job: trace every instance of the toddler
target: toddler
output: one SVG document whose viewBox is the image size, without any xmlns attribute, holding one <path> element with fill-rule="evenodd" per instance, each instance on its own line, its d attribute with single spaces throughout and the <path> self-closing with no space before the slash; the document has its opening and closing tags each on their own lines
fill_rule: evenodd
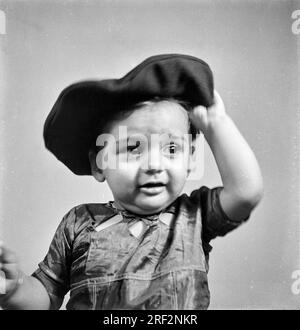
<svg viewBox="0 0 300 330">
<path fill-rule="evenodd" d="M 210 241 L 217 236 L 223 236 L 244 222 L 262 197 L 263 184 L 259 167 L 252 151 L 227 113 L 221 98 L 214 88 L 211 70 L 205 62 L 195 57 L 178 54 L 165 54 L 148 58 L 122 78 L 80 82 L 67 87 L 60 95 L 45 123 L 44 136 L 46 147 L 76 175 L 93 175 L 98 182 L 106 181 L 112 192 L 114 200 L 107 203 L 83 204 L 72 208 L 63 218 L 57 229 L 47 254 L 35 272 L 28 277 L 19 268 L 14 254 L 2 243 L 0 257 L 1 269 L 5 276 L 5 293 L 0 296 L 1 307 L 8 309 L 59 309 L 66 293 L 70 290 L 70 298 L 66 307 L 71 309 L 208 309 L 210 297 L 207 278 Z M 210 189 L 204 185 L 189 195 L 182 193 L 187 178 L 195 166 L 195 153 L 197 135 L 202 132 L 214 155 L 222 180 L 222 186 Z"/>
</svg>

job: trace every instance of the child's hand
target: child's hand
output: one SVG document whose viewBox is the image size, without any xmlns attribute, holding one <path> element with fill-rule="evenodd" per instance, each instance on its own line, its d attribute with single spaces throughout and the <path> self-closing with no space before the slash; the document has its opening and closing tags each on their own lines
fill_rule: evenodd
<svg viewBox="0 0 300 330">
<path fill-rule="evenodd" d="M 195 107 L 190 113 L 190 119 L 194 125 L 204 133 L 206 140 L 212 151 L 222 178 L 223 189 L 220 194 L 220 202 L 224 211 L 229 218 L 235 221 L 243 220 L 247 218 L 252 210 L 262 198 L 263 192 L 263 181 L 259 166 L 253 152 L 244 138 L 232 120 L 226 113 L 223 101 L 218 93 L 214 90 L 214 104 L 208 108 L 201 106 Z"/>
<path fill-rule="evenodd" d="M 214 104 L 208 108 L 202 106 L 198 106 L 193 109 L 189 114 L 192 122 L 205 136 L 209 128 L 213 121 L 225 115 L 226 113 L 224 104 L 222 99 L 219 94 L 215 90 L 214 93 Z"/>
<path fill-rule="evenodd" d="M 17 287 L 20 281 L 20 273 L 15 253 L 7 249 L 1 241 L 0 244 L 0 303 L 3 298 L 4 299 L 12 293 Z"/>
</svg>

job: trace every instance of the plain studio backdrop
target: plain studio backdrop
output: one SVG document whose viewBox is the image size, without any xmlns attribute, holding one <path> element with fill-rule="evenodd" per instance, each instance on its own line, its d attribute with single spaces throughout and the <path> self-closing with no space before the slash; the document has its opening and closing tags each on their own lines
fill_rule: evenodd
<svg viewBox="0 0 300 330">
<path fill-rule="evenodd" d="M 1 120 L 0 124 L 1 206 L 1 239 L 18 254 L 22 269 L 29 274 L 33 272 L 46 253 L 56 228 L 64 214 L 76 205 L 88 202 L 104 202 L 113 199 L 107 185 L 98 183 L 92 178 L 75 176 L 49 152 L 45 149 L 42 137 L 43 124 L 60 91 L 69 84 L 82 79 L 119 78 L 147 57 L 162 53 L 184 53 L 199 57 L 208 62 L 214 73 L 216 88 L 224 100 L 227 110 L 253 149 L 261 166 L 265 185 L 264 198 L 247 223 L 232 233 L 211 242 L 213 249 L 210 256 L 209 282 L 211 293 L 211 309 L 300 309 L 300 263 L 299 254 L 300 248 L 299 133 L 299 65 L 300 25 L 292 15 L 300 6 L 300 1 L 128 1 L 124 0 L 98 1 L 20 1 L 0 1 L 1 16 L 0 47 L 0 92 Z M 222 183 L 211 152 L 205 143 L 204 154 L 204 174 L 201 179 L 188 181 L 184 191 L 188 193 L 202 185 L 212 187 Z"/>
</svg>

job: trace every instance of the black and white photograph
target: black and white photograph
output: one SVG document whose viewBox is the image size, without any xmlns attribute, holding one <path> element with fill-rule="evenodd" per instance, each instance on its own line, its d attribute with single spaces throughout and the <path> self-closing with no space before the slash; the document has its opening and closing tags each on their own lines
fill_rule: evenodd
<svg viewBox="0 0 300 330">
<path fill-rule="evenodd" d="M 121 317 L 113 312 L 98 325 L 121 325 L 190 324 L 199 326 L 198 310 L 300 310 L 300 0 L 0 0 L 0 310 L 60 310 L 129 311 Z M 130 311 L 149 311 L 149 319 L 137 319 Z M 170 310 L 170 315 L 151 319 L 151 313 Z M 172 311 L 186 311 L 190 315 L 184 318 Z"/>
</svg>

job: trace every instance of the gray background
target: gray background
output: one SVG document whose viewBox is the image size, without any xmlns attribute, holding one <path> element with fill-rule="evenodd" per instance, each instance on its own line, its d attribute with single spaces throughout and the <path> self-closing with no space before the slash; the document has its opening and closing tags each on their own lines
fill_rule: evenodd
<svg viewBox="0 0 300 330">
<path fill-rule="evenodd" d="M 18 254 L 23 270 L 31 274 L 46 253 L 55 230 L 63 215 L 75 205 L 87 202 L 105 202 L 113 197 L 105 184 L 101 184 L 89 177 L 76 177 L 44 148 L 42 137 L 43 123 L 59 93 L 68 84 L 82 79 L 120 77 L 148 56 L 161 53 L 185 53 L 200 57 L 209 63 L 214 73 L 216 88 L 223 98 L 229 113 L 255 152 L 262 169 L 265 185 L 265 196 L 247 224 L 223 238 L 213 240 L 209 277 L 211 293 L 211 309 L 227 308 L 232 309 L 296 309 L 300 307 L 300 296 L 292 292 L 292 272 L 300 268 L 299 249 L 300 236 L 299 207 L 299 89 L 299 44 L 300 36 L 292 33 L 292 12 L 300 7 L 300 1 L 91 1 L 0 1 L 0 8 L 6 13 L 6 34 L 0 35 L 0 93 L 1 119 L 0 123 L 1 207 L 1 238 Z M 205 144 L 204 175 L 201 181 L 188 181 L 184 191 L 188 192 L 203 184 L 213 187 L 221 182 L 213 157 Z"/>
</svg>

